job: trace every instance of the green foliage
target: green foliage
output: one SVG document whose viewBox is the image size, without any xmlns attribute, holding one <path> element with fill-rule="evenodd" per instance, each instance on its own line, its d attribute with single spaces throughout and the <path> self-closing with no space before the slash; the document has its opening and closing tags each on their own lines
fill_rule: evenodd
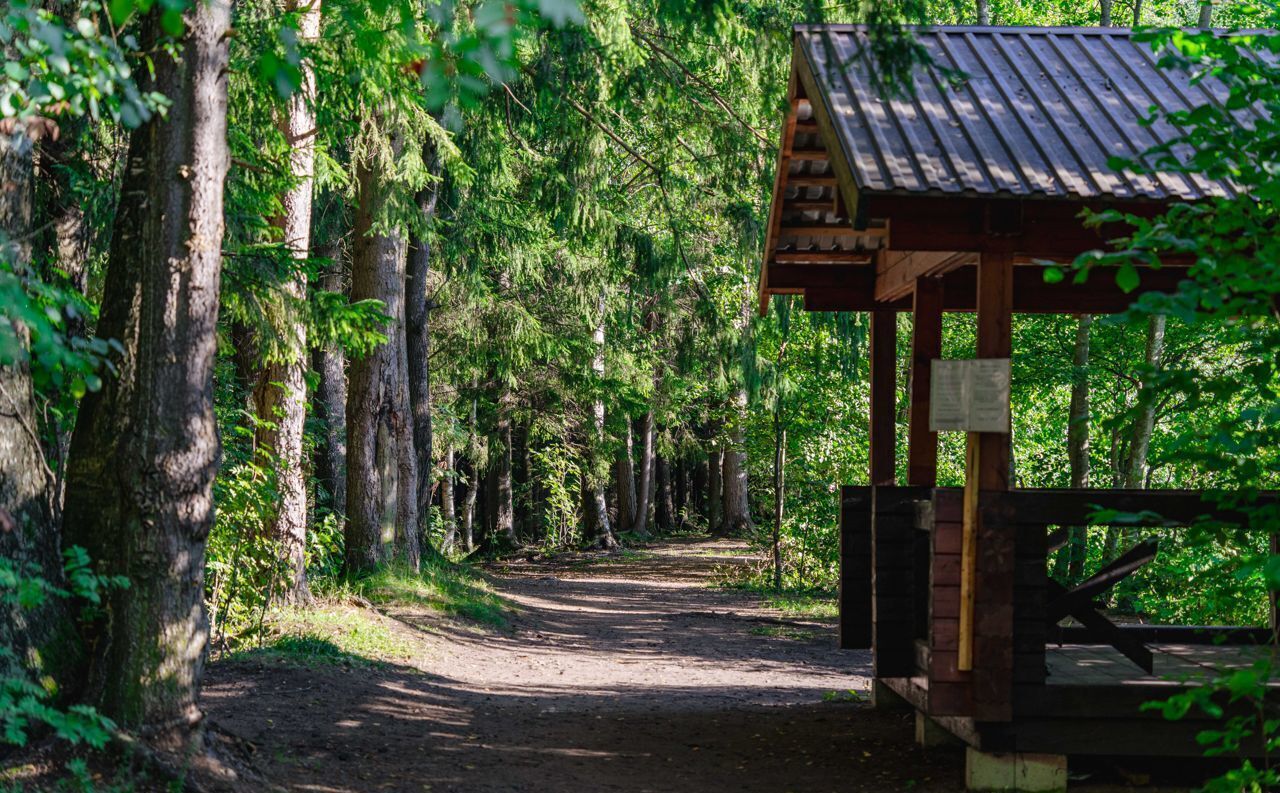
<svg viewBox="0 0 1280 793">
<path fill-rule="evenodd" d="M 91 707 L 79 704 L 60 706 L 53 701 L 56 693 L 53 683 L 36 679 L 37 670 L 29 670 L 24 659 L 17 658 L 12 647 L 0 645 L 0 742 L 18 746 L 26 745 L 32 723 L 41 724 L 59 738 L 74 744 L 86 744 L 97 749 L 105 746 L 115 730 L 115 724 Z M 64 552 L 64 585 L 60 586 L 41 577 L 38 568 L 19 564 L 8 558 L 0 558 L 0 609 L 7 613 L 17 610 L 31 612 L 50 598 L 75 599 L 86 602 L 89 608 L 99 605 L 104 590 L 126 588 L 129 582 L 122 577 L 102 576 L 92 571 L 87 553 L 80 546 L 72 546 Z"/>
<path fill-rule="evenodd" d="M 74 21 L 62 19 L 26 0 L 7 3 L 7 14 L 0 19 L 0 40 L 6 51 L 4 74 L 0 81 L 0 118 L 28 118 L 38 115 L 71 117 L 110 118 L 130 128 L 139 126 L 168 105 L 168 99 L 159 93 L 140 93 L 134 78 L 135 67 L 129 63 L 139 48 L 136 40 L 129 33 L 119 37 L 114 29 L 103 32 L 98 24 L 103 3 L 92 0 L 80 0 Z M 121 0 L 112 0 L 113 15 Z"/>
</svg>

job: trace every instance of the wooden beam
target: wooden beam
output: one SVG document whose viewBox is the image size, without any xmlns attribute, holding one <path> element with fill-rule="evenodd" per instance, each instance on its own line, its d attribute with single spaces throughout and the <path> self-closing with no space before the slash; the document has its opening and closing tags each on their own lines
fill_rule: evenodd
<svg viewBox="0 0 1280 793">
<path fill-rule="evenodd" d="M 1014 525 L 1002 519 L 1002 501 L 989 510 L 982 509 L 984 493 L 994 491 L 1001 493 L 1009 489 L 1010 435 L 1006 432 L 969 434 L 967 438 L 966 501 L 962 558 L 960 641 L 961 659 L 973 673 L 975 719 L 1001 721 L 1012 718 L 1013 636 Z M 1006 247 L 994 247 L 983 252 L 978 265 L 977 304 L 977 357 L 981 359 L 1010 358 L 1013 297 L 1013 252 Z M 975 617 L 980 611 L 983 619 L 979 625 Z"/>
<path fill-rule="evenodd" d="M 935 486 L 937 478 L 938 434 L 929 430 L 929 420 L 932 359 L 941 358 L 943 290 L 943 283 L 939 278 L 926 277 L 917 279 L 914 294 L 912 345 L 910 409 L 908 439 L 908 485 Z"/>
<path fill-rule="evenodd" d="M 837 183 L 836 177 L 804 175 L 789 175 L 786 181 L 787 186 L 796 186 L 800 187 L 811 186 L 835 186 Z"/>
<path fill-rule="evenodd" d="M 975 254 L 952 252 L 895 251 L 888 251 L 877 266 L 876 299 L 883 301 L 895 300 L 911 293 L 919 278 L 942 273 L 965 264 L 973 264 L 976 259 Z"/>
<path fill-rule="evenodd" d="M 1123 312 L 1145 291 L 1172 293 L 1186 276 L 1185 268 L 1165 267 L 1158 270 L 1142 269 L 1139 289 L 1128 295 L 1118 288 L 1110 272 L 1097 272 L 1084 284 L 1064 283 L 1044 284 L 1042 268 L 1027 265 L 1014 267 L 1013 309 L 1015 313 L 1048 314 L 1071 314 L 1082 313 L 1105 314 Z M 778 276 L 789 288 L 807 289 L 805 309 L 811 311 L 865 311 L 877 309 L 912 310 L 910 298 L 897 298 L 887 301 L 876 301 L 873 292 L 873 277 L 865 266 L 855 271 L 841 270 L 843 279 L 824 277 L 821 283 L 808 283 L 802 273 Z M 942 276 L 944 285 L 943 310 L 949 312 L 970 312 L 976 309 L 977 274 L 975 266 L 964 266 Z M 771 279 L 775 274 L 791 269 L 785 266 L 771 269 Z"/>
<path fill-rule="evenodd" d="M 896 433 L 895 429 L 897 317 L 894 311 L 872 311 L 871 315 L 870 408 L 869 434 L 870 450 L 870 483 L 874 485 L 895 485 Z"/>
<path fill-rule="evenodd" d="M 774 262 L 778 264 L 791 264 L 822 263 L 860 265 L 868 268 L 871 263 L 871 253 L 861 251 L 846 251 L 820 250 L 818 251 L 781 251 L 774 254 Z"/>
<path fill-rule="evenodd" d="M 799 88 L 793 67 L 788 89 L 791 105 L 790 109 L 783 124 L 775 173 L 775 183 L 767 226 L 764 250 L 764 258 L 762 263 L 758 289 L 758 315 L 763 316 L 767 313 L 770 296 L 769 279 L 769 265 L 778 237 L 778 230 L 781 226 L 787 179 L 789 170 L 789 157 L 793 145 L 799 104 L 798 99 Z"/>
<path fill-rule="evenodd" d="M 811 104 L 813 120 L 817 122 L 818 133 L 830 157 L 831 170 L 838 181 L 838 190 L 845 204 L 847 217 L 857 217 L 859 208 L 859 193 L 851 163 L 853 152 L 845 151 L 844 142 L 837 132 L 832 116 L 835 111 L 828 105 L 829 97 L 818 88 L 813 71 L 814 66 L 809 61 L 809 56 L 797 41 L 793 54 L 792 71 L 804 94 L 814 100 Z"/>
<path fill-rule="evenodd" d="M 794 236 L 798 235 L 821 236 L 826 235 L 848 237 L 878 237 L 883 235 L 878 229 L 856 230 L 850 224 L 834 224 L 803 225 L 799 226 L 791 225 L 783 225 L 779 230 L 779 236 Z"/>
<path fill-rule="evenodd" d="M 957 196 L 949 197 L 870 194 L 862 195 L 864 217 L 891 221 L 894 231 L 894 249 L 908 251 L 983 251 L 992 239 L 997 239 L 1019 257 L 1069 261 L 1082 252 L 1106 247 L 1108 240 L 1129 233 L 1125 224 L 1111 224 L 1097 228 L 1086 228 L 1079 216 L 1082 210 L 1100 210 L 1111 208 L 1144 217 L 1153 217 L 1167 208 L 1163 203 L 1126 201 L 1105 202 L 1068 199 L 1012 199 Z"/>
<path fill-rule="evenodd" d="M 824 149 L 808 149 L 804 150 L 793 150 L 792 155 L 793 159 L 799 160 L 818 161 L 825 161 L 829 159 L 829 153 Z"/>
</svg>

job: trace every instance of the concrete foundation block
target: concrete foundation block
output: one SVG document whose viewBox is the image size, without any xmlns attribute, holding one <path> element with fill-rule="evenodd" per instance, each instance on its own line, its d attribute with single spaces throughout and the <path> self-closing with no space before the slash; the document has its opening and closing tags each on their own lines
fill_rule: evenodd
<svg viewBox="0 0 1280 793">
<path fill-rule="evenodd" d="M 988 793 L 1015 791 L 1019 793 L 1064 793 L 1067 789 L 1067 757 L 1060 755 L 1013 753 L 987 753 L 978 751 L 970 747 L 966 753 L 966 790 Z"/>
<path fill-rule="evenodd" d="M 962 744 L 963 742 L 933 719 L 918 710 L 915 715 L 915 740 L 918 745 L 927 748 L 946 746 L 957 746 Z"/>
</svg>

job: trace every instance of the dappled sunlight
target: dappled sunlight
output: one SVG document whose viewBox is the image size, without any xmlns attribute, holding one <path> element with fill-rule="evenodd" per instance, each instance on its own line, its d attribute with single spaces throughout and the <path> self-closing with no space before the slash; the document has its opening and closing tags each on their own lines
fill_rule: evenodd
<svg viewBox="0 0 1280 793">
<path fill-rule="evenodd" d="M 826 757 L 814 778 L 835 780 L 862 761 L 868 746 L 880 752 L 887 725 L 849 717 L 870 711 L 859 701 L 833 701 L 832 693 L 867 689 L 870 672 L 867 652 L 837 650 L 831 623 L 779 618 L 750 593 L 711 586 L 713 568 L 750 555 L 740 542 L 662 545 L 623 561 L 603 555 L 503 566 L 490 576 L 492 587 L 516 609 L 509 630 L 477 628 L 401 602 L 389 610 L 415 646 L 412 660 L 365 668 L 257 662 L 253 658 L 214 665 L 205 705 L 220 725 L 265 748 L 295 790 L 438 789 L 681 789 L 784 789 L 785 774 L 770 757 Z M 760 626 L 804 626 L 793 638 L 759 634 Z M 330 772 L 334 756 L 345 765 L 341 781 Z M 910 730 L 906 720 L 895 716 L 891 729 Z"/>
</svg>

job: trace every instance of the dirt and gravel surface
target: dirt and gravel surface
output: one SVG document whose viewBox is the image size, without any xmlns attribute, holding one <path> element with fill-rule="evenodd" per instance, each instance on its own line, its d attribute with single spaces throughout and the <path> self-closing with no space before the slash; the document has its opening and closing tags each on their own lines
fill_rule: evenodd
<svg viewBox="0 0 1280 793">
<path fill-rule="evenodd" d="M 518 609 L 510 630 L 483 630 L 408 608 L 390 612 L 399 632 L 412 644 L 412 661 L 383 668 L 309 667 L 253 660 L 217 663 L 209 669 L 204 705 L 215 726 L 254 745 L 253 763 L 271 783 L 292 791 L 961 791 L 963 752 L 953 748 L 924 750 L 914 746 L 910 716 L 874 711 L 862 700 L 869 685 L 869 653 L 835 650 L 834 622 L 790 617 L 763 607 L 755 595 L 708 586 L 718 566 L 750 563 L 745 545 L 727 540 L 661 543 L 629 556 L 578 555 L 547 561 L 512 563 L 492 570 L 494 587 Z"/>
</svg>

